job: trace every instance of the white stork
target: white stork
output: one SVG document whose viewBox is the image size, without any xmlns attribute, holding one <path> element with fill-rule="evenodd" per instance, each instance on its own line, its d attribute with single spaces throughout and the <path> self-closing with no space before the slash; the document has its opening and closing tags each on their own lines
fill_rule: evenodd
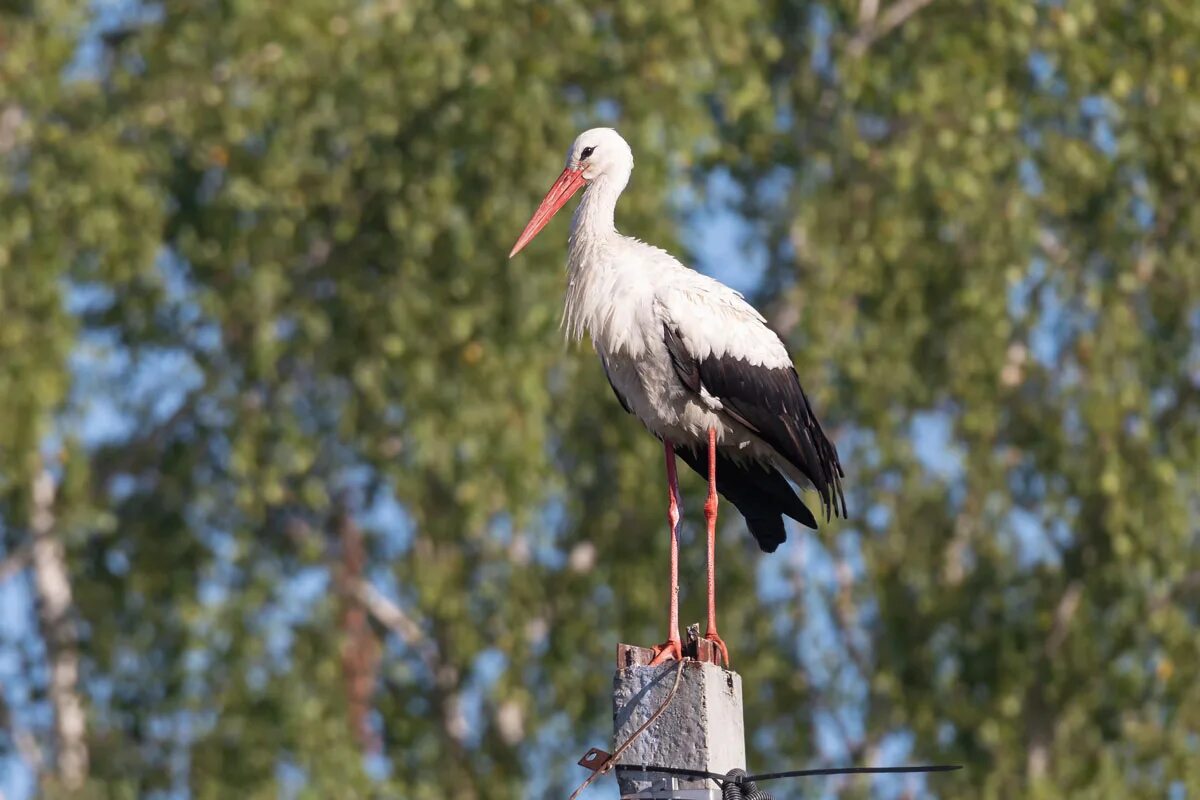
<svg viewBox="0 0 1200 800">
<path fill-rule="evenodd" d="M 707 525 L 708 614 L 706 634 L 729 664 L 728 652 L 716 629 L 714 557 L 718 491 L 738 508 L 763 552 L 773 552 L 786 538 L 783 515 L 814 529 L 818 523 L 787 481 L 816 488 L 827 521 L 833 515 L 847 516 L 840 478 L 844 476 L 835 448 L 825 435 L 802 388 L 787 349 L 763 318 L 739 293 L 687 267 L 662 250 L 616 232 L 614 208 L 631 175 L 634 160 L 629 145 L 614 129 L 596 127 L 577 136 L 567 154 L 565 169 L 548 192 L 510 252 L 510 259 L 523 249 L 580 188 L 587 187 L 571 221 L 564 326 L 570 337 L 590 335 L 612 388 L 624 409 L 638 417 L 664 444 L 669 492 L 670 557 L 669 640 L 655 648 L 655 663 L 682 656 L 678 624 L 678 543 L 679 505 L 675 453 L 709 481 L 705 513 Z"/>
</svg>

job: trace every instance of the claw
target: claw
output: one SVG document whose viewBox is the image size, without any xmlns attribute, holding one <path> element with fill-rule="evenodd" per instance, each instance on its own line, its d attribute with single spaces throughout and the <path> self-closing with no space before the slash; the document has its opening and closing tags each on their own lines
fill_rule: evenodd
<svg viewBox="0 0 1200 800">
<path fill-rule="evenodd" d="M 653 648 L 654 656 L 650 663 L 650 666 L 656 666 L 672 660 L 682 660 L 683 657 L 681 641 L 677 638 L 672 638 Z"/>
<path fill-rule="evenodd" d="M 705 634 L 704 638 L 712 643 L 720 652 L 725 669 L 729 669 L 730 665 L 730 659 L 727 647 L 719 635 L 714 631 L 710 631 Z"/>
</svg>

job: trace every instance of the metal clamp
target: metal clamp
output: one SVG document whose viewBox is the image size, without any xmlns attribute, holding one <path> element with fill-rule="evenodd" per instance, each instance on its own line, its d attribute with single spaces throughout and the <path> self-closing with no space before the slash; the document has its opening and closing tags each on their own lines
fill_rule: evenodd
<svg viewBox="0 0 1200 800">
<path fill-rule="evenodd" d="M 644 780 L 654 781 L 651 785 L 644 788 L 635 793 L 622 795 L 622 800 L 722 800 L 722 792 L 710 787 L 681 789 L 676 787 L 677 779 L 652 770 L 625 766 L 617 768 L 623 773 L 623 778 L 638 780 L 638 774 L 644 775 Z"/>
</svg>

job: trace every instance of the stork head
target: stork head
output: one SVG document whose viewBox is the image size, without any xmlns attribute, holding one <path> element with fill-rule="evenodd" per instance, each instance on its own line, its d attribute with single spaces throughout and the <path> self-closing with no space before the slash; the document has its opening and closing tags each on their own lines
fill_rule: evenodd
<svg viewBox="0 0 1200 800">
<path fill-rule="evenodd" d="M 633 168 L 633 156 L 630 146 L 613 128 L 593 128 L 582 133 L 575 139 L 567 153 L 565 168 L 569 170 L 574 169 L 581 170 L 585 181 L 590 182 L 603 176 L 622 178 L 622 186 Z"/>
<path fill-rule="evenodd" d="M 616 193 L 625 187 L 633 167 L 632 151 L 627 142 L 612 128 L 593 128 L 582 133 L 576 138 L 567 152 L 565 168 L 545 196 L 508 256 L 513 257 L 528 244 L 579 189 L 586 185 L 601 180 L 614 185 Z"/>
</svg>

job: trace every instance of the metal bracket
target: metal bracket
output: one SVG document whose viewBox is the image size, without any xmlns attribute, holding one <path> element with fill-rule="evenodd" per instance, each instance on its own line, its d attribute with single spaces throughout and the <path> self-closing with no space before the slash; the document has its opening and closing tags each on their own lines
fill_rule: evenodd
<svg viewBox="0 0 1200 800">
<path fill-rule="evenodd" d="M 578 761 L 577 764 L 593 772 L 595 772 L 603 768 L 612 758 L 611 754 L 604 750 L 599 748 L 594 747 L 588 750 Z"/>
<path fill-rule="evenodd" d="M 622 800 L 722 800 L 723 791 L 711 787 L 682 789 L 676 788 L 677 778 L 663 775 L 651 769 L 640 769 L 629 767 L 618 767 L 623 770 L 624 777 L 637 779 L 638 774 L 644 775 L 646 780 L 655 781 L 650 785 L 633 794 L 622 795 Z"/>
</svg>

